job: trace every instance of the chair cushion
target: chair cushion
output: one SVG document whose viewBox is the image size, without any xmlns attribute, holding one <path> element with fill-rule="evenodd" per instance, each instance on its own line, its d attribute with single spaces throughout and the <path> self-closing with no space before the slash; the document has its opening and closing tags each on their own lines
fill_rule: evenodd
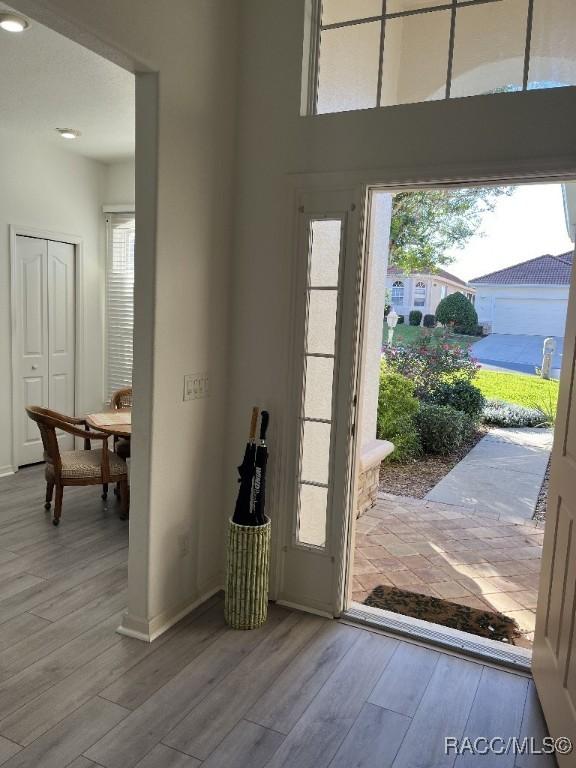
<svg viewBox="0 0 576 768">
<path fill-rule="evenodd" d="M 102 449 L 93 449 L 91 450 L 85 450 L 65 451 L 61 452 L 61 465 L 62 463 L 61 475 L 63 479 L 99 478 L 101 475 Z M 110 474 L 112 476 L 122 475 L 127 473 L 127 467 L 124 460 L 111 451 L 108 451 Z"/>
</svg>

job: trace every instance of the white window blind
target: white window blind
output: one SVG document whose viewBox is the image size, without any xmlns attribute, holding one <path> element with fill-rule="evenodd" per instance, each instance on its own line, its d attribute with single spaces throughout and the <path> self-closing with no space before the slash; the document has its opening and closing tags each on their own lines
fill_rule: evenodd
<svg viewBox="0 0 576 768">
<path fill-rule="evenodd" d="M 115 390 L 132 385 L 133 350 L 133 317 L 135 218 L 134 213 L 107 213 L 106 314 L 106 396 L 108 401 Z"/>
</svg>

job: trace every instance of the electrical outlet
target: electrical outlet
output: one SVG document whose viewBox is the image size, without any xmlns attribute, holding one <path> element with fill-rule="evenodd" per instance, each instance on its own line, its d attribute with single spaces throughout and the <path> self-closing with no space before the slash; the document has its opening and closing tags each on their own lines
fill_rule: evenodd
<svg viewBox="0 0 576 768">
<path fill-rule="evenodd" d="M 185 374 L 184 381 L 183 401 L 197 399 L 209 397 L 209 384 L 208 373 Z"/>
</svg>

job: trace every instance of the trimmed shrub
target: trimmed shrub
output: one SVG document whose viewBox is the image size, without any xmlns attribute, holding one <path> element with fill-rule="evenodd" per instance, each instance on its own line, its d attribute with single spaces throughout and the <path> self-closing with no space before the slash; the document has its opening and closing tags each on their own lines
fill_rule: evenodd
<svg viewBox="0 0 576 768">
<path fill-rule="evenodd" d="M 406 418 L 412 418 L 419 408 L 418 399 L 414 395 L 415 385 L 406 377 L 398 373 L 389 371 L 383 363 L 380 370 L 377 426 L 379 439 L 387 439 L 392 434 L 396 434 L 398 422 Z"/>
<path fill-rule="evenodd" d="M 420 326 L 422 319 L 422 312 L 418 310 L 412 310 L 409 314 L 409 324 L 412 326 Z"/>
<path fill-rule="evenodd" d="M 395 448 L 393 452 L 387 457 L 386 462 L 391 463 L 406 463 L 414 460 L 422 455 L 422 446 L 419 433 L 416 428 L 413 419 L 409 418 L 397 420 L 396 427 L 396 432 L 387 438 L 394 444 Z"/>
<path fill-rule="evenodd" d="M 389 439 L 395 446 L 395 450 L 388 460 L 392 462 L 405 462 L 413 459 L 420 455 L 422 451 L 419 435 L 416 429 L 413 419 L 420 405 L 414 395 L 414 384 L 408 379 L 400 374 L 388 371 L 383 363 L 380 372 L 377 425 L 377 435 L 379 439 Z"/>
<path fill-rule="evenodd" d="M 423 326 L 427 328 L 435 328 L 436 326 L 436 316 L 432 314 L 426 314 L 423 318 Z"/>
<path fill-rule="evenodd" d="M 503 427 L 538 427 L 547 426 L 550 422 L 549 417 L 539 410 L 535 408 L 529 408 L 520 405 L 499 400 L 488 400 L 483 410 L 482 419 L 486 424 Z"/>
<path fill-rule="evenodd" d="M 399 325 L 404 324 L 405 320 L 405 319 L 404 315 L 399 315 L 398 318 L 397 324 Z"/>
<path fill-rule="evenodd" d="M 442 382 L 433 390 L 424 397 L 427 402 L 438 405 L 447 405 L 467 414 L 473 421 L 477 422 L 481 417 L 486 401 L 481 391 L 467 380 L 459 380 L 451 382 Z"/>
<path fill-rule="evenodd" d="M 453 329 L 455 333 L 466 334 L 475 334 L 478 324 L 478 317 L 473 305 L 462 293 L 457 292 L 442 299 L 437 308 L 436 313 L 437 320 L 444 325 Z"/>
<path fill-rule="evenodd" d="M 425 453 L 441 455 L 449 455 L 458 449 L 467 437 L 473 433 L 473 423 L 468 415 L 449 406 L 422 403 L 415 417 L 416 427 L 419 433 L 423 449 Z"/>
</svg>

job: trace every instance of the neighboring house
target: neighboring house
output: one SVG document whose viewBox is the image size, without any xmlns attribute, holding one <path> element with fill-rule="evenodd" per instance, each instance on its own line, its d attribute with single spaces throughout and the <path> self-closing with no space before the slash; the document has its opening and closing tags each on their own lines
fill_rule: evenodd
<svg viewBox="0 0 576 768">
<path fill-rule="evenodd" d="M 418 310 L 424 314 L 435 314 L 439 302 L 448 295 L 457 292 L 461 292 L 474 303 L 475 297 L 475 289 L 470 286 L 463 280 L 442 269 L 435 272 L 420 272 L 406 275 L 397 267 L 389 266 L 387 271 L 386 286 L 388 300 L 398 314 L 406 316 L 406 321 L 411 310 Z"/>
<path fill-rule="evenodd" d="M 493 333 L 506 334 L 520 334 L 550 336 L 563 336 L 565 324 L 573 255 L 569 252 L 561 255 L 544 255 L 471 280 L 470 284 L 475 287 L 477 294 L 476 307 L 480 323 Z"/>
</svg>

